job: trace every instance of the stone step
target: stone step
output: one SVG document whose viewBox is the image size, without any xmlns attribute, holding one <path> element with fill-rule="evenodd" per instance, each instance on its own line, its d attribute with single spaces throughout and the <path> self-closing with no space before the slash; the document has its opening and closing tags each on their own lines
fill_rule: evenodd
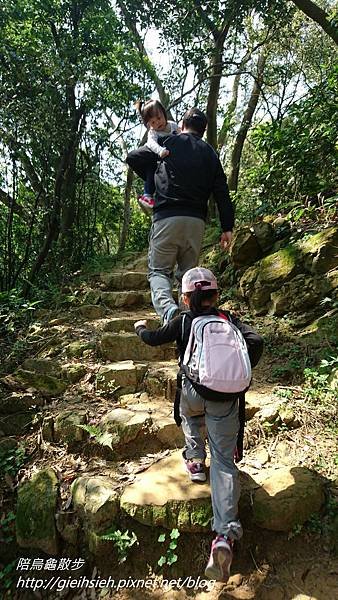
<svg viewBox="0 0 338 600">
<path fill-rule="evenodd" d="M 177 450 L 154 464 L 145 472 L 138 475 L 133 483 L 126 487 L 120 499 L 120 506 L 129 516 L 141 523 L 152 527 L 177 528 L 182 531 L 196 532 L 209 531 L 212 514 L 209 483 L 195 484 L 190 481 L 183 464 L 181 451 Z M 239 504 L 239 515 L 242 522 L 248 527 L 257 526 L 274 531 L 291 531 L 295 525 L 304 523 L 313 512 L 317 512 L 324 503 L 324 484 L 320 477 L 305 467 L 281 467 L 274 465 L 257 471 L 248 469 L 240 472 L 241 486 L 241 496 Z"/>
<path fill-rule="evenodd" d="M 175 358 L 175 350 L 174 346 L 168 344 L 160 346 L 154 347 L 144 344 L 140 338 L 134 333 L 104 333 L 98 344 L 98 348 L 101 355 L 105 360 L 112 361 L 121 361 L 125 360 L 142 361 L 165 361 Z"/>
<path fill-rule="evenodd" d="M 172 361 L 160 362 L 154 362 L 150 364 L 143 382 L 144 388 L 148 393 L 150 395 L 163 397 L 170 401 L 174 402 L 177 384 L 176 384 L 178 369 L 178 364 L 177 360 L 170 360 Z"/>
<path fill-rule="evenodd" d="M 100 292 L 99 299 L 101 303 L 109 308 L 114 308 L 134 306 L 151 305 L 151 295 L 150 290 L 144 291 L 132 290 L 127 291 L 114 291 Z"/>
<path fill-rule="evenodd" d="M 100 279 L 103 283 L 106 289 L 110 291 L 117 290 L 147 290 L 149 286 L 147 278 L 147 273 L 139 271 L 129 271 L 125 272 L 120 272 L 100 273 Z"/>
<path fill-rule="evenodd" d="M 139 315 L 135 314 L 129 316 L 115 317 L 106 321 L 103 326 L 103 331 L 117 333 L 122 331 L 127 332 L 134 332 L 134 322 L 145 317 L 147 321 L 147 327 L 152 330 L 158 328 L 160 325 L 160 320 L 155 316 L 148 316 L 144 314 L 140 313 Z"/>
</svg>

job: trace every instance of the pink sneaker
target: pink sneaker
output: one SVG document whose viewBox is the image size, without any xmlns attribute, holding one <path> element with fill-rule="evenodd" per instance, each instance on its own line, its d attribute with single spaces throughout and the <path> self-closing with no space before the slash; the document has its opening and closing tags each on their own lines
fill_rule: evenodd
<svg viewBox="0 0 338 600">
<path fill-rule="evenodd" d="M 184 459 L 186 469 L 192 482 L 206 482 L 206 472 L 205 465 L 203 460 L 194 458 L 195 459 Z"/>
<path fill-rule="evenodd" d="M 138 202 L 142 210 L 147 214 L 152 214 L 155 202 L 153 198 L 144 194 L 138 197 Z"/>
<path fill-rule="evenodd" d="M 205 574 L 209 579 L 219 581 L 225 583 L 227 582 L 230 576 L 230 572 L 233 556 L 233 540 L 226 538 L 222 535 L 217 535 L 211 546 L 211 552 L 209 560 L 205 570 Z"/>
</svg>

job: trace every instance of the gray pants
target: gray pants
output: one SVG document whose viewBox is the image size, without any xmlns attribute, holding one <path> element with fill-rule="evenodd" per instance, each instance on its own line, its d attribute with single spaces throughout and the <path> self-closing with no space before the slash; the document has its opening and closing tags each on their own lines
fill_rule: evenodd
<svg viewBox="0 0 338 600">
<path fill-rule="evenodd" d="M 153 307 L 161 318 L 178 308 L 172 295 L 172 285 L 175 267 L 176 267 L 175 277 L 180 285 L 184 273 L 191 268 L 197 266 L 201 249 L 205 226 L 205 222 L 200 218 L 182 216 L 178 217 L 170 217 L 154 222 L 151 227 L 149 244 L 148 263 L 149 272 L 148 277 L 150 284 Z"/>
<path fill-rule="evenodd" d="M 183 376 L 180 404 L 180 412 L 182 420 L 182 427 L 186 441 L 185 454 L 186 458 L 205 458 L 205 441 L 202 433 L 205 425 L 208 437 L 210 452 L 210 481 L 213 516 L 212 528 L 217 534 L 221 534 L 232 539 L 239 539 L 242 535 L 242 527 L 238 517 L 238 503 L 240 494 L 239 473 L 233 458 L 239 429 L 238 400 L 230 402 L 219 402 L 204 400 L 195 390 L 187 378 Z"/>
</svg>

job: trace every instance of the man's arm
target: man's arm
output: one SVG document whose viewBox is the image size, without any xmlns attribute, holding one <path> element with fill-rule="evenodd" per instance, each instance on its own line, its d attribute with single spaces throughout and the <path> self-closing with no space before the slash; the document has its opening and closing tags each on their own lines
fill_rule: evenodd
<svg viewBox="0 0 338 600">
<path fill-rule="evenodd" d="M 226 177 L 223 168 L 217 156 L 217 163 L 214 184 L 212 192 L 218 208 L 222 231 L 223 231 L 221 238 L 221 245 L 224 249 L 228 249 L 231 241 L 234 222 L 234 209 L 231 201 Z"/>
</svg>

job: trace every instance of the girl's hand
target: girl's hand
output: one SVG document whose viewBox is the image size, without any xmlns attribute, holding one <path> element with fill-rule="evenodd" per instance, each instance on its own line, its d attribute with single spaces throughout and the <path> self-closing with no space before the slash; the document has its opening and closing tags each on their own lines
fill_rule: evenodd
<svg viewBox="0 0 338 600">
<path fill-rule="evenodd" d="M 164 148 L 161 152 L 160 154 L 160 158 L 164 158 L 170 154 L 170 151 L 168 149 Z"/>
<path fill-rule="evenodd" d="M 139 326 L 147 327 L 147 321 L 145 320 L 140 320 L 134 323 L 134 327 L 135 331 Z"/>
</svg>

